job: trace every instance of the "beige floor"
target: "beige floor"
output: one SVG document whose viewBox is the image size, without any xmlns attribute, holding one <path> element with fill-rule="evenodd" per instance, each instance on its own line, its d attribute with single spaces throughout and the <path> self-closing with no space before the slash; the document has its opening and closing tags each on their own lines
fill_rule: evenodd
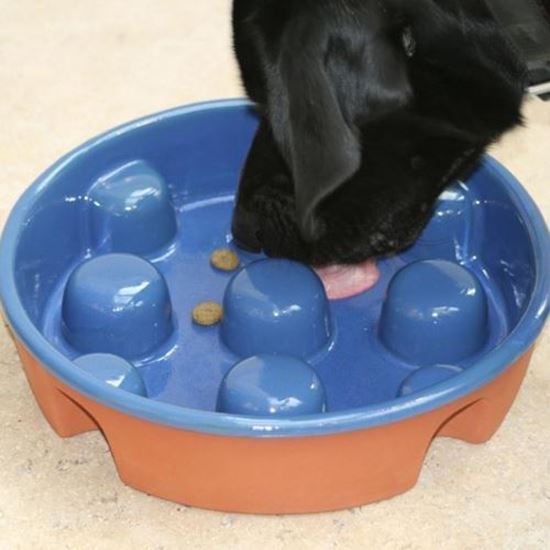
<svg viewBox="0 0 550 550">
<path fill-rule="evenodd" d="M 0 548 L 241 548 L 407 548 L 461 548 L 522 549 L 550 547 L 550 374 L 550 337 L 542 337 L 532 367 L 514 408 L 498 434 L 487 445 L 473 446 L 450 440 L 438 440 L 433 444 L 417 488 L 402 497 L 375 505 L 339 513 L 302 517 L 250 517 L 215 513 L 187 508 L 152 498 L 123 486 L 117 477 L 107 446 L 98 433 L 65 440 L 58 439 L 46 424 L 33 401 L 7 333 L 0 328 Z M 100 131 L 137 116 L 195 100 L 241 94 L 229 45 L 229 0 L 0 0 L 0 226 L 4 222 L 14 201 L 35 176 L 61 154 Z M 510 136 L 494 152 L 524 182 L 548 218 L 550 211 L 550 104 L 535 101 L 527 105 L 528 127 Z"/>
</svg>

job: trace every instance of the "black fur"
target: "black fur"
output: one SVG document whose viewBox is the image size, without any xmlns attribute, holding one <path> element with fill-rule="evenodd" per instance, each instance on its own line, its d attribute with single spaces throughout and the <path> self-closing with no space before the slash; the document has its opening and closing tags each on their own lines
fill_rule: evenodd
<svg viewBox="0 0 550 550">
<path fill-rule="evenodd" d="M 260 125 L 243 170 L 233 222 L 234 237 L 243 247 L 314 264 L 352 263 L 403 249 L 413 242 L 429 218 L 433 204 L 445 186 L 457 178 L 465 177 L 476 165 L 486 147 L 520 122 L 526 70 L 491 18 L 483 0 L 233 0 L 234 46 L 247 93 L 259 105 Z"/>
</svg>

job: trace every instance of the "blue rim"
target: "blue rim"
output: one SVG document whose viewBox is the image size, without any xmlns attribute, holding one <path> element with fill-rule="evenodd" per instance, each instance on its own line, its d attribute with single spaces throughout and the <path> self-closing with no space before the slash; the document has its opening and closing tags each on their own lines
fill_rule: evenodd
<svg viewBox="0 0 550 550">
<path fill-rule="evenodd" d="M 550 277 L 550 237 L 543 217 L 531 198 L 515 178 L 494 159 L 487 157 L 484 161 L 487 168 L 506 183 L 510 196 L 525 222 L 534 250 L 536 273 L 535 285 L 529 304 L 514 331 L 497 347 L 482 358 L 474 367 L 447 381 L 410 396 L 347 411 L 286 419 L 272 419 L 230 415 L 185 408 L 155 401 L 115 389 L 94 379 L 81 370 L 74 367 L 73 363 L 50 345 L 33 324 L 24 309 L 16 289 L 14 260 L 21 229 L 32 207 L 55 176 L 77 158 L 113 137 L 167 119 L 202 110 L 244 106 L 247 102 L 239 98 L 201 103 L 173 109 L 139 119 L 109 131 L 87 142 L 62 158 L 39 177 L 17 202 L 6 224 L 0 243 L 0 298 L 5 316 L 17 337 L 38 360 L 56 377 L 83 394 L 123 413 L 177 428 L 229 436 L 280 437 L 319 435 L 363 429 L 399 421 L 439 408 L 472 392 L 493 380 L 530 348 L 542 329 L 549 311 Z"/>
</svg>

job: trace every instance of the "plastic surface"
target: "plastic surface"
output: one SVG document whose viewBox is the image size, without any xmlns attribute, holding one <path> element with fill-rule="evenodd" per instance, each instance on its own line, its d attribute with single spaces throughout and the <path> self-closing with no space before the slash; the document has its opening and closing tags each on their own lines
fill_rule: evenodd
<svg viewBox="0 0 550 550">
<path fill-rule="evenodd" d="M 95 353 L 81 356 L 74 361 L 75 365 L 87 372 L 96 378 L 114 387 L 142 396 L 146 397 L 146 389 L 140 374 L 136 368 L 129 362 L 120 357 L 110 354 Z"/>
<path fill-rule="evenodd" d="M 224 315 L 221 330 L 221 336 L 225 344 L 238 355 L 245 357 L 257 354 L 276 353 L 293 355 L 302 358 L 310 357 L 328 345 L 331 337 L 331 320 L 328 301 L 322 284 L 317 275 L 308 267 L 295 262 L 284 260 L 265 260 L 251 263 L 233 277 L 226 288 L 223 301 Z"/>
<path fill-rule="evenodd" d="M 326 407 L 324 387 L 313 369 L 306 363 L 296 358 L 282 355 L 263 355 L 251 357 L 240 362 L 227 373 L 221 384 L 218 396 L 217 408 L 219 412 L 257 416 L 296 416 L 323 413 Z"/>
<path fill-rule="evenodd" d="M 380 325 L 381 337 L 387 347 L 402 358 L 411 360 L 417 365 L 432 365 L 442 362 L 454 362 L 463 360 L 480 350 L 486 342 L 488 333 L 487 302 L 484 289 L 476 276 L 458 264 L 443 260 L 424 260 L 405 266 L 391 281 L 382 311 Z"/>
<path fill-rule="evenodd" d="M 235 307 L 245 324 L 236 337 L 222 338 L 223 327 L 196 327 L 191 321 L 191 310 L 197 303 L 208 300 L 222 302 L 231 275 L 214 270 L 208 262 L 213 249 L 232 245 L 229 230 L 233 197 L 241 167 L 256 126 L 256 118 L 246 102 L 228 101 L 182 108 L 132 123 L 87 143 L 48 170 L 22 198 L 7 223 L 0 248 L 0 261 L 5 273 L 0 282 L 2 303 L 6 317 L 23 346 L 60 380 L 83 395 L 125 415 L 196 432 L 269 438 L 330 434 L 388 425 L 436 410 L 466 396 L 498 378 L 531 347 L 548 314 L 549 237 L 541 215 L 520 185 L 496 162 L 487 158 L 469 181 L 456 184 L 444 193 L 422 238 L 405 253 L 380 262 L 381 277 L 374 289 L 362 295 L 329 304 L 330 336 L 325 347 L 316 353 L 320 337 L 308 335 L 293 341 L 291 354 L 303 357 L 325 386 L 327 412 L 291 417 L 246 416 L 215 412 L 219 389 L 227 372 L 250 352 L 247 331 L 257 330 L 246 308 Z M 428 360 L 423 351 L 401 348 L 399 357 L 380 340 L 382 308 L 392 279 L 402 268 L 420 260 L 440 259 L 459 264 L 479 281 L 488 304 L 484 340 L 469 347 L 457 340 Z M 170 208 L 177 225 L 177 235 L 167 240 L 168 230 L 153 251 L 149 243 L 132 261 L 156 268 L 148 287 L 157 289 L 158 300 L 145 300 L 137 309 L 156 303 L 143 318 L 113 306 L 113 300 L 127 284 L 112 265 L 90 279 L 67 282 L 84 262 L 103 261 L 123 246 L 108 238 L 97 239 L 91 196 L 97 194 L 97 183 L 110 180 L 131 167 L 130 185 L 120 187 L 123 205 L 136 190 L 135 181 L 161 181 L 168 185 Z M 148 398 L 126 392 L 89 375 L 72 362 L 82 354 L 103 351 L 130 358 L 144 382 Z M 411 394 L 396 397 L 411 374 L 435 359 L 462 369 L 451 377 L 417 385 Z M 277 262 L 249 265 L 263 258 L 239 252 L 245 271 L 260 269 L 275 273 Z M 288 307 L 323 310 L 323 299 L 310 301 L 300 293 L 287 302 Z M 107 334 L 95 333 L 87 323 L 95 316 L 110 327 Z M 260 303 L 279 303 L 268 274 L 262 276 L 270 294 Z M 467 307 L 458 314 L 460 332 L 468 326 Z M 263 343 L 253 353 L 273 352 L 272 343 Z M 311 297 L 312 280 L 308 274 L 305 293 Z M 96 293 L 103 276 L 107 292 Z M 285 347 L 295 335 L 291 329 L 288 342 L 274 342 Z M 125 319 L 121 326 L 114 320 L 119 313 Z M 311 319 L 326 319 L 325 313 L 312 315 Z M 119 330 L 128 337 L 111 338 Z M 171 319 L 166 314 L 169 301 L 172 305 Z M 62 330 L 63 320 L 69 331 Z"/>
<path fill-rule="evenodd" d="M 432 365 L 415 370 L 404 380 L 397 395 L 401 397 L 413 394 L 429 388 L 437 384 L 445 381 L 459 374 L 464 370 L 459 367 L 448 365 Z"/>
<path fill-rule="evenodd" d="M 62 318 L 60 324 L 65 339 L 76 351 L 86 353 L 98 352 L 118 354 L 127 359 L 139 357 L 152 352 L 168 339 L 173 330 L 171 301 L 165 280 L 152 264 L 138 257 L 126 254 L 106 254 L 83 262 L 71 273 L 64 290 L 62 305 Z"/>
<path fill-rule="evenodd" d="M 171 203 L 167 186 L 161 175 L 144 161 L 133 161 L 118 167 L 100 178 L 93 184 L 88 193 L 90 204 L 90 228 L 92 247 L 96 249 L 105 249 L 113 251 L 143 254 L 151 252 L 170 242 L 174 237 L 177 230 L 175 216 Z"/>
</svg>

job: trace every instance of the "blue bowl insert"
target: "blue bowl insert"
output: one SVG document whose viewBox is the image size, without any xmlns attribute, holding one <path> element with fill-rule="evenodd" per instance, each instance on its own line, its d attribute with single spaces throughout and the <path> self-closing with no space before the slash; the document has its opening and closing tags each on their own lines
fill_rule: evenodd
<svg viewBox="0 0 550 550">
<path fill-rule="evenodd" d="M 27 348 L 58 378 L 88 396 L 129 415 L 193 431 L 258 437 L 297 436 L 349 431 L 394 422 L 438 408 L 491 382 L 532 346 L 548 314 L 550 242 L 542 216 L 516 180 L 495 161 L 487 157 L 469 180 L 454 184 L 444 192 L 421 239 L 403 253 L 380 261 L 381 280 L 370 291 L 346 300 L 328 302 L 317 276 L 308 267 L 238 251 L 243 268 L 235 275 L 213 269 L 208 259 L 215 248 L 234 248 L 229 228 L 239 174 L 258 123 L 251 105 L 236 99 L 175 109 L 123 126 L 92 140 L 64 158 L 42 175 L 17 204 L 6 226 L 0 247 L 0 293 L 6 318 Z M 207 328 L 192 323 L 191 310 L 202 301 L 217 301 L 226 307 L 222 324 Z M 144 388 L 124 391 L 111 384 L 110 360 L 80 357 L 98 353 L 116 355 L 124 379 L 138 373 Z M 298 396 L 305 408 L 295 407 L 292 419 L 283 414 L 262 416 L 270 396 Z M 311 400 L 301 392 L 306 377 L 320 381 Z M 252 384 L 244 368 L 256 369 L 257 381 Z M 233 401 L 231 387 L 248 394 Z"/>
</svg>

